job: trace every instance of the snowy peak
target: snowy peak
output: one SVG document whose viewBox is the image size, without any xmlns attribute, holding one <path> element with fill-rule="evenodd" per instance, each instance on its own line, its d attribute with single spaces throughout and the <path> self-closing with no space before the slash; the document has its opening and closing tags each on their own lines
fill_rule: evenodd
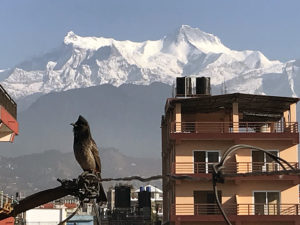
<svg viewBox="0 0 300 225">
<path fill-rule="evenodd" d="M 64 39 L 64 44 L 68 45 L 72 45 L 76 48 L 86 49 L 95 50 L 99 49 L 101 47 L 111 45 L 113 41 L 113 39 L 105 38 L 99 37 L 101 38 L 93 37 L 82 37 L 78 35 L 76 35 L 73 31 L 69 31 L 71 32 L 68 32 Z"/>
<path fill-rule="evenodd" d="M 64 39 L 66 43 L 67 42 L 70 40 L 76 41 L 77 40 L 77 36 L 73 31 L 69 31 L 65 37 Z"/>
<path fill-rule="evenodd" d="M 180 45 L 180 43 L 185 42 L 199 50 L 204 53 L 226 53 L 230 52 L 230 49 L 225 46 L 221 43 L 220 39 L 212 34 L 211 34 L 204 32 L 197 28 L 193 28 L 187 25 L 183 25 L 177 29 L 173 34 L 168 35 L 165 39 L 167 43 L 171 44 L 172 42 L 176 45 Z"/>
<path fill-rule="evenodd" d="M 244 60 L 247 65 L 251 68 L 269 67 L 273 65 L 274 64 L 281 63 L 278 61 L 273 61 L 273 62 L 268 59 L 259 51 L 249 51 L 249 53 L 245 58 Z"/>
</svg>

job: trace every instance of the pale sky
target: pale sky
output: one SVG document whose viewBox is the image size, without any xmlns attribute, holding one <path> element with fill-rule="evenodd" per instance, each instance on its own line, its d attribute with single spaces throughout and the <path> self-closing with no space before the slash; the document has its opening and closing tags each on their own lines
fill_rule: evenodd
<svg viewBox="0 0 300 225">
<path fill-rule="evenodd" d="M 232 49 L 239 50 L 259 50 L 269 58 L 284 61 L 295 59 L 300 59 L 300 0 L 188 0 L 112 0 L 108 1 L 96 0 L 0 0 L 0 69 L 10 68 L 26 59 L 43 54 L 60 45 L 67 32 L 72 30 L 77 34 L 83 36 L 100 36 L 109 37 L 119 40 L 126 40 L 139 41 L 159 39 L 184 24 L 199 28 L 204 31 L 218 36 L 225 45 Z"/>
</svg>

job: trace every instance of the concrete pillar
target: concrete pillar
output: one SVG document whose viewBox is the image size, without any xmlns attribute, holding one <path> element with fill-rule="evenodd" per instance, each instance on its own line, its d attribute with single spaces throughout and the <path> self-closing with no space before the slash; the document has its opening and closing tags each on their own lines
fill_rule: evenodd
<svg viewBox="0 0 300 225">
<path fill-rule="evenodd" d="M 175 106 L 175 131 L 178 132 L 182 132 L 182 126 L 181 121 L 182 123 L 181 118 L 182 120 L 181 111 L 181 104 L 179 103 L 178 102 Z"/>
<path fill-rule="evenodd" d="M 225 122 L 224 120 L 225 124 L 225 127 L 224 132 L 226 133 L 230 132 L 230 114 L 227 114 L 225 117 Z"/>
<path fill-rule="evenodd" d="M 296 118 L 296 103 L 294 103 L 290 105 L 290 122 L 296 122 L 297 121 Z"/>
<path fill-rule="evenodd" d="M 283 113 L 283 121 L 284 123 L 280 126 L 284 129 L 281 131 L 285 131 L 289 126 L 290 119 L 289 116 L 290 112 L 289 114 L 290 111 L 288 110 L 284 112 Z"/>
<path fill-rule="evenodd" d="M 283 118 L 285 123 L 288 122 L 289 122 L 289 110 L 288 110 L 284 112 L 283 113 Z"/>
<path fill-rule="evenodd" d="M 291 125 L 290 123 L 291 131 L 292 132 L 297 132 L 297 128 L 295 122 L 297 122 L 296 113 L 296 103 L 294 103 L 290 105 L 290 119 Z"/>
<path fill-rule="evenodd" d="M 236 102 L 235 101 L 232 105 L 232 115 L 233 127 L 233 131 L 234 133 L 238 133 L 239 131 L 239 118 L 238 103 Z"/>
</svg>

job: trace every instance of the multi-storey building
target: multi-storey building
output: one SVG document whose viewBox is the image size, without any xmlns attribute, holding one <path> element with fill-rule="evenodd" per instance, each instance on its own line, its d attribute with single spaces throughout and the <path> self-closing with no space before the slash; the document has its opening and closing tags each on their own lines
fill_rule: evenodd
<svg viewBox="0 0 300 225">
<path fill-rule="evenodd" d="M 4 191 L 0 191 L 0 214 L 6 214 L 11 212 L 12 208 L 12 204 L 14 203 L 14 199 L 6 194 L 6 195 L 2 192 Z M 3 220 L 0 220 L 0 225 L 13 225 L 15 221 L 13 217 L 8 218 Z"/>
<path fill-rule="evenodd" d="M 18 123 L 16 119 L 17 119 L 17 105 L 14 101 L 8 94 L 2 86 L 0 84 L 0 142 L 13 142 L 14 138 L 18 133 Z M 6 213 L 10 211 L 11 209 L 11 205 L 13 200 L 7 196 L 5 198 L 2 191 L 0 189 L 0 213 Z M 13 224 L 15 219 L 11 217 L 5 220 L 0 221 L 0 225 L 6 225 Z M 1 150 L 0 153 L 1 155 Z"/>
<path fill-rule="evenodd" d="M 0 142 L 13 142 L 14 138 L 18 133 L 17 110 L 17 105 L 14 101 L 8 94 L 2 86 L 0 84 Z"/>
<path fill-rule="evenodd" d="M 216 204 L 212 186 L 211 164 L 218 162 L 226 150 L 230 147 L 237 144 L 245 144 L 260 147 L 284 159 L 298 170 L 298 146 L 299 142 L 298 125 L 296 118 L 296 104 L 299 98 L 279 97 L 236 93 L 211 96 L 209 92 L 204 92 L 196 86 L 196 93 L 181 93 L 190 88 L 182 88 L 177 86 L 177 96 L 167 99 L 165 107 L 165 114 L 162 118 L 162 157 L 163 175 L 187 176 L 196 179 L 171 179 L 166 176 L 163 180 L 163 200 L 164 222 L 171 224 L 211 224 L 215 225 L 226 224 Z M 218 193 L 222 206 L 232 223 L 236 225 L 265 225 L 269 224 L 294 225 L 300 225 L 299 194 L 298 184 L 300 176 L 296 173 L 282 173 L 282 168 L 269 157 L 266 153 L 249 148 L 244 148 L 231 155 L 224 169 L 225 179 L 224 184 L 218 184 Z M 201 79 L 196 83 L 201 85 Z"/>
</svg>

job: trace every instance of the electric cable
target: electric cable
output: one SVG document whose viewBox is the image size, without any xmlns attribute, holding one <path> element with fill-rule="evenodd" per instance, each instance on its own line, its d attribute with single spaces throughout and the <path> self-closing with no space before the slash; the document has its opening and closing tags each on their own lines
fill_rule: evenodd
<svg viewBox="0 0 300 225">
<path fill-rule="evenodd" d="M 243 148 L 252 149 L 264 152 L 265 153 L 282 167 L 283 170 L 288 171 L 282 163 L 283 162 L 294 172 L 299 172 L 291 165 L 285 160 L 277 156 L 276 156 L 262 148 L 254 146 L 242 144 L 232 146 L 226 150 L 221 159 L 219 163 L 216 163 L 212 165 L 213 170 L 212 171 L 212 178 L 213 176 L 212 182 L 213 190 L 215 197 L 216 202 L 219 209 L 227 225 L 232 225 L 227 215 L 224 210 L 222 205 L 218 197 L 217 186 L 218 181 L 219 183 L 224 182 L 224 174 L 222 174 L 222 169 L 224 169 L 225 164 L 231 154 L 236 151 Z"/>
</svg>

